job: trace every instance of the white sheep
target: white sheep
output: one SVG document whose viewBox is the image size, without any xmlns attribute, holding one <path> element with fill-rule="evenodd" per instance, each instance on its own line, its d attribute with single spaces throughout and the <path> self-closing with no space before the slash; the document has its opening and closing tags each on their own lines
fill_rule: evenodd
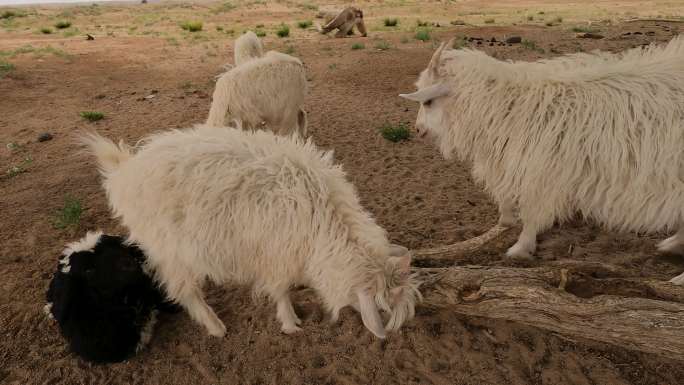
<svg viewBox="0 0 684 385">
<path fill-rule="evenodd" d="M 248 31 L 235 40 L 234 46 L 234 64 L 237 66 L 253 59 L 259 58 L 263 56 L 263 47 L 261 41 L 253 31 Z"/>
<path fill-rule="evenodd" d="M 307 114 L 302 108 L 307 91 L 307 81 L 304 67 L 300 60 L 289 55 L 269 50 L 264 56 L 246 61 L 232 68 L 219 77 L 216 83 L 209 115 L 206 124 L 215 127 L 222 127 L 235 121 L 239 121 L 245 129 L 255 130 L 261 128 L 265 125 L 277 134 L 289 134 L 295 132 L 302 136 L 307 135 Z"/>
<path fill-rule="evenodd" d="M 285 333 L 298 332 L 300 322 L 290 302 L 289 290 L 296 285 L 306 285 L 316 290 L 335 321 L 341 308 L 351 304 L 361 313 L 363 324 L 377 336 L 383 339 L 386 330 L 395 330 L 414 315 L 414 303 L 420 296 L 415 279 L 409 275 L 410 256 L 406 248 L 390 245 L 386 233 L 361 206 L 354 187 L 347 181 L 341 168 L 333 164 L 332 153 L 319 151 L 310 141 L 304 142 L 296 136 L 278 136 L 262 130 L 251 132 L 233 128 L 204 126 L 191 129 L 170 131 L 148 137 L 135 155 L 126 147 L 93 134 L 83 139 L 97 158 L 104 179 L 103 185 L 114 213 L 130 231 L 130 239 L 145 251 L 150 266 L 170 297 L 186 308 L 192 318 L 206 327 L 210 335 L 223 336 L 227 329 L 203 299 L 201 288 L 206 278 L 218 283 L 231 282 L 252 284 L 256 293 L 265 293 L 277 303 L 277 316 Z M 390 319 L 384 329 L 378 308 L 390 313 Z"/>
<path fill-rule="evenodd" d="M 446 44 L 442 44 L 418 79 L 416 93 L 400 96 L 421 103 L 416 123 L 418 134 L 433 133 L 445 159 L 455 154 L 472 163 L 474 176 L 499 203 L 502 224 L 509 225 L 515 223 L 514 206 L 517 202 L 523 229 L 517 243 L 508 250 L 508 256 L 529 257 L 535 251 L 537 234 L 551 226 L 555 220 L 564 221 L 578 212 L 610 229 L 650 232 L 678 229 L 675 235 L 657 245 L 662 252 L 684 253 L 684 38 L 678 36 L 665 46 L 633 49 L 620 54 L 599 53 L 570 55 L 536 62 L 504 62 L 474 50 L 445 50 Z"/>
</svg>

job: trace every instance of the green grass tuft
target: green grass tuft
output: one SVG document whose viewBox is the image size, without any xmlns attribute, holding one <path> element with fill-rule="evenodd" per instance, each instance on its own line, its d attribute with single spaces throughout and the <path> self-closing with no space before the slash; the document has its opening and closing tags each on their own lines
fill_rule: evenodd
<svg viewBox="0 0 684 385">
<path fill-rule="evenodd" d="M 203 23 L 200 21 L 186 21 L 181 24 L 181 28 L 190 32 L 196 32 L 201 31 L 203 27 Z"/>
<path fill-rule="evenodd" d="M 1 79 L 9 73 L 15 69 L 15 66 L 11 63 L 3 61 L 0 61 L 0 79 Z"/>
<path fill-rule="evenodd" d="M 383 22 L 385 27 L 393 27 L 397 26 L 399 22 L 398 18 L 385 18 Z"/>
<path fill-rule="evenodd" d="M 410 139 L 410 131 L 407 125 L 403 123 L 399 123 L 399 124 L 395 126 L 388 123 L 380 128 L 380 132 L 383 138 L 384 138 L 395 143 L 401 141 Z"/>
<path fill-rule="evenodd" d="M 44 27 L 40 29 L 40 32 L 44 34 L 52 34 L 53 32 L 52 28 Z"/>
<path fill-rule="evenodd" d="M 353 43 L 351 47 L 352 50 L 357 50 L 364 49 L 365 47 L 365 45 L 361 43 Z"/>
<path fill-rule="evenodd" d="M 255 34 L 259 37 L 264 37 L 266 36 L 266 32 L 260 29 L 255 29 Z"/>
<path fill-rule="evenodd" d="M 486 24 L 493 24 L 495 23 L 495 19 L 493 18 L 488 18 L 490 19 L 485 19 L 484 22 Z"/>
<path fill-rule="evenodd" d="M 54 24 L 54 27 L 58 29 L 65 29 L 71 27 L 72 23 L 70 21 L 64 20 L 60 20 Z"/>
<path fill-rule="evenodd" d="M 67 195 L 65 198 L 63 207 L 56 212 L 53 221 L 54 228 L 61 229 L 78 227 L 83 210 L 81 202 L 76 198 Z"/>
<path fill-rule="evenodd" d="M 290 29 L 288 25 L 284 24 L 282 24 L 276 31 L 276 35 L 281 38 L 288 37 L 290 33 Z"/>
<path fill-rule="evenodd" d="M 306 21 L 301 21 L 297 22 L 297 26 L 301 29 L 306 29 L 312 26 L 313 24 L 314 23 L 310 20 L 304 20 Z"/>
<path fill-rule="evenodd" d="M 425 42 L 425 41 L 429 41 L 431 38 L 429 31 L 425 30 L 420 30 L 416 32 L 415 38 L 418 40 Z"/>
<path fill-rule="evenodd" d="M 80 113 L 81 117 L 91 122 L 98 121 L 104 118 L 104 114 L 102 112 L 94 111 L 84 111 Z"/>
</svg>

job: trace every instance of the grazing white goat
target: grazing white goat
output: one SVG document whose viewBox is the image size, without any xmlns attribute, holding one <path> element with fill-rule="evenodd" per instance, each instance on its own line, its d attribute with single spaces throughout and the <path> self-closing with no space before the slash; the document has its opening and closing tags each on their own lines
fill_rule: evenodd
<svg viewBox="0 0 684 385">
<path fill-rule="evenodd" d="M 255 33 L 251 31 L 247 31 L 237 39 L 234 44 L 234 64 L 237 66 L 253 59 L 259 58 L 263 56 L 263 47 L 261 42 Z"/>
<path fill-rule="evenodd" d="M 483 183 L 499 204 L 502 225 L 515 223 L 514 204 L 518 205 L 523 228 L 517 243 L 508 250 L 507 255 L 529 257 L 536 249 L 536 235 L 558 221 L 566 220 L 577 212 L 611 229 L 650 232 L 678 229 L 677 234 L 657 245 L 660 251 L 684 254 L 684 38 L 678 36 L 665 46 L 633 49 L 620 54 L 599 53 L 577 54 L 535 62 L 504 62 L 473 50 L 444 50 L 449 44 L 442 44 L 418 79 L 416 93 L 400 96 L 421 103 L 416 123 L 418 134 L 432 133 L 445 159 L 455 154 L 472 163 L 474 177 Z"/>
<path fill-rule="evenodd" d="M 129 149 L 94 134 L 83 139 L 97 157 L 104 180 L 103 185 L 114 213 L 130 231 L 130 239 L 143 249 L 157 278 L 171 298 L 186 308 L 193 319 L 205 326 L 211 335 L 222 337 L 227 329 L 203 299 L 201 287 L 206 278 L 221 284 L 228 281 L 253 285 L 255 292 L 268 294 L 277 304 L 277 316 L 285 333 L 298 331 L 300 322 L 290 302 L 289 290 L 295 285 L 306 285 L 316 289 L 335 321 L 341 308 L 351 304 L 359 311 L 367 328 L 382 339 L 386 330 L 395 330 L 414 315 L 414 304 L 419 295 L 416 281 L 409 274 L 410 256 L 407 249 L 389 244 L 386 233 L 361 206 L 353 185 L 347 181 L 341 168 L 333 164 L 332 153 L 319 151 L 310 141 L 304 142 L 296 136 L 282 137 L 262 130 L 253 132 L 223 127 L 205 127 L 171 131 L 148 137 L 135 156 Z M 391 314 L 385 329 L 378 308 Z"/>
<path fill-rule="evenodd" d="M 264 124 L 277 134 L 290 134 L 293 130 L 303 137 L 307 135 L 307 114 L 302 108 L 307 91 L 307 81 L 304 67 L 299 59 L 279 52 L 269 51 L 262 57 L 249 60 L 236 66 L 220 76 L 216 83 L 207 124 L 216 127 L 221 127 L 238 120 L 244 128 L 253 130 L 261 128 Z"/>
</svg>

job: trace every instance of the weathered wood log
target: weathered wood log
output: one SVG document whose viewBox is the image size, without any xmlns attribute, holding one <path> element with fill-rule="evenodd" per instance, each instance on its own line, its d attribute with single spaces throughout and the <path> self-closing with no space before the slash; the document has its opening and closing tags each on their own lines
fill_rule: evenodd
<svg viewBox="0 0 684 385">
<path fill-rule="evenodd" d="M 454 260 L 477 250 L 487 243 L 491 241 L 506 232 L 509 228 L 498 225 L 496 225 L 486 232 L 476 237 L 450 245 L 432 248 L 413 250 L 412 253 L 413 259 L 421 260 L 422 259 L 434 259 L 432 260 L 449 259 Z"/>
<path fill-rule="evenodd" d="M 582 338 L 676 359 L 684 358 L 684 288 L 664 282 L 648 282 L 620 279 L 611 283 L 623 285 L 635 285 L 637 293 L 646 297 L 606 295 L 599 294 L 588 298 L 579 297 L 565 290 L 581 277 L 583 285 L 592 284 L 591 278 L 577 274 L 566 268 L 536 268 L 528 269 L 472 266 L 433 269 L 415 269 L 424 282 L 425 306 L 448 307 L 461 314 L 512 321 L 555 332 L 568 337 Z M 666 301 L 650 298 L 666 298 Z"/>
</svg>

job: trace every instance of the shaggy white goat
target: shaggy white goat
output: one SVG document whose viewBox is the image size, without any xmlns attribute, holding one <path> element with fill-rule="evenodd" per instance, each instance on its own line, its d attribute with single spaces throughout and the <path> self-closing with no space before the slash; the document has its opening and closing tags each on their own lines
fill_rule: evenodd
<svg viewBox="0 0 684 385">
<path fill-rule="evenodd" d="M 307 84 L 304 66 L 299 59 L 279 52 L 269 51 L 262 57 L 249 60 L 231 69 L 219 77 L 217 81 L 207 122 L 209 126 L 222 127 L 233 121 L 240 121 L 244 128 L 254 130 L 260 128 L 264 124 L 277 134 L 290 134 L 293 130 L 302 136 L 306 136 L 307 118 L 306 113 L 302 108 L 307 90 Z"/>
<path fill-rule="evenodd" d="M 427 68 L 419 76 L 416 93 L 401 96 L 421 103 L 416 124 L 418 134 L 433 133 L 445 158 L 451 158 L 454 153 L 473 164 L 473 173 L 499 203 L 502 224 L 509 225 L 515 222 L 514 203 L 518 205 L 523 228 L 517 243 L 508 250 L 507 255 L 528 257 L 535 251 L 537 234 L 551 226 L 555 220 L 566 220 L 577 212 L 611 229 L 650 232 L 679 229 L 676 234 L 657 245 L 662 252 L 684 253 L 684 38 L 678 36 L 665 46 L 633 49 L 617 55 L 607 53 L 577 54 L 535 62 L 503 62 L 474 50 L 444 50 L 446 43 L 435 52 Z"/>
<path fill-rule="evenodd" d="M 263 56 L 263 47 L 261 42 L 255 33 L 251 31 L 247 31 L 237 39 L 234 44 L 234 64 L 237 66 L 253 59 L 259 58 Z"/>
<path fill-rule="evenodd" d="M 410 257 L 407 249 L 389 244 L 386 233 L 361 206 L 353 185 L 347 181 L 341 167 L 333 165 L 332 153 L 317 150 L 311 141 L 303 142 L 296 136 L 284 137 L 264 131 L 250 132 L 232 128 L 205 127 L 170 131 L 149 137 L 134 156 L 129 149 L 94 134 L 83 139 L 97 157 L 104 178 L 103 185 L 114 213 L 130 231 L 130 239 L 141 247 L 148 257 L 148 262 L 170 297 L 186 308 L 193 319 L 205 326 L 211 335 L 222 336 L 227 329 L 203 299 L 201 287 L 206 278 L 218 283 L 232 282 L 253 284 L 255 292 L 268 294 L 277 304 L 277 316 L 285 333 L 298 332 L 300 323 L 290 302 L 289 289 L 295 285 L 306 285 L 316 289 L 335 321 L 341 308 L 351 304 L 359 311 L 367 328 L 382 339 L 386 330 L 395 330 L 414 315 L 414 301 L 420 297 L 415 280 L 409 274 Z M 385 329 L 378 308 L 391 314 Z"/>
</svg>

